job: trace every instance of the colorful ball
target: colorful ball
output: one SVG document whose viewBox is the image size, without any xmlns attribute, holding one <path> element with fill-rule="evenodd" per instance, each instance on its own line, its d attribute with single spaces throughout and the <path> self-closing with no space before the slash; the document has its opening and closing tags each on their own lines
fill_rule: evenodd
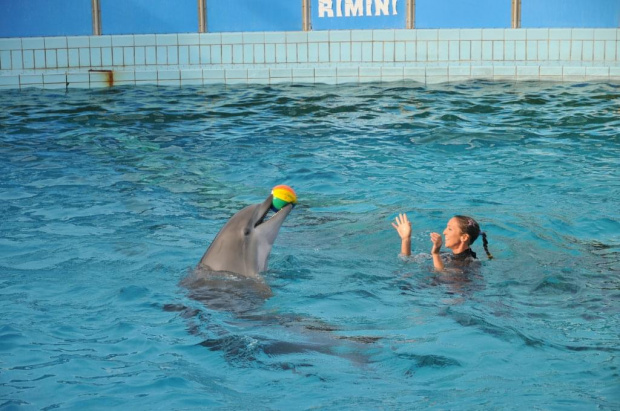
<svg viewBox="0 0 620 411">
<path fill-rule="evenodd" d="M 273 187 L 271 194 L 273 195 L 272 208 L 274 211 L 278 211 L 284 207 L 288 204 L 293 204 L 294 206 L 297 202 L 297 196 L 294 190 L 290 186 L 284 185 L 280 185 Z"/>
</svg>

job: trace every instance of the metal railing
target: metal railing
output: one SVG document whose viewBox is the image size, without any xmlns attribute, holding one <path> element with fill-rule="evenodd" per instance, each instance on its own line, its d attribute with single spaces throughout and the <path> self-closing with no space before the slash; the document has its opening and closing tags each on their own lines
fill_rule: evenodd
<svg viewBox="0 0 620 411">
<path fill-rule="evenodd" d="M 521 26 L 521 0 L 512 0 L 511 21 L 511 26 L 513 29 L 520 28 Z"/>
<path fill-rule="evenodd" d="M 100 0 L 91 0 L 92 14 L 92 25 L 93 35 L 99 36 L 102 34 L 101 25 Z"/>
<path fill-rule="evenodd" d="M 207 32 L 207 17 L 206 0 L 197 0 L 198 4 L 198 32 L 203 33 Z"/>
<path fill-rule="evenodd" d="M 101 15 L 100 0 L 91 0 L 92 14 L 92 34 L 96 36 L 102 35 Z M 207 33 L 207 0 L 197 0 L 198 18 L 198 33 Z M 302 18 L 302 31 L 311 31 L 311 9 L 310 0 L 301 0 Z M 521 0 L 511 0 L 511 28 L 515 29 L 521 27 Z M 406 0 L 406 29 L 415 29 L 415 0 Z"/>
</svg>

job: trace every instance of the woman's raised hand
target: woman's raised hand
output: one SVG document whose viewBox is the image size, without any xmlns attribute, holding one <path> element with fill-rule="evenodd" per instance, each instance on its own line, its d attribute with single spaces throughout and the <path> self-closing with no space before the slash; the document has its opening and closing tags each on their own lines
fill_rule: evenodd
<svg viewBox="0 0 620 411">
<path fill-rule="evenodd" d="M 408 219 L 407 214 L 402 213 L 394 219 L 396 220 L 391 224 L 397 231 L 401 239 L 404 240 L 411 238 L 411 223 Z"/>
</svg>

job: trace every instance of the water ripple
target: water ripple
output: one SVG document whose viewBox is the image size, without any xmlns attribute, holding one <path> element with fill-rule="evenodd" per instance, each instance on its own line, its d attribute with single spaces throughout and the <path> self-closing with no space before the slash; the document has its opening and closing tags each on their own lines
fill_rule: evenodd
<svg viewBox="0 0 620 411">
<path fill-rule="evenodd" d="M 618 408 L 616 389 L 620 290 L 620 216 L 617 205 L 620 194 L 620 87 L 609 83 L 569 84 L 474 81 L 425 87 L 415 83 L 328 86 L 318 85 L 167 87 L 119 87 L 109 90 L 3 90 L 0 94 L 0 212 L 0 362 L 2 366 L 2 407 L 95 409 L 100 408 L 300 408 L 412 408 L 515 408 L 507 399 L 519 396 L 522 408 Z M 252 299 L 248 292 L 193 295 L 179 286 L 228 217 L 242 207 L 264 199 L 275 184 L 292 184 L 300 198 L 274 245 L 265 282 L 274 295 Z M 455 213 L 472 214 L 488 234 L 493 260 L 482 259 L 477 272 L 440 276 L 431 269 L 429 232 L 440 231 Z M 398 259 L 399 240 L 390 223 L 399 212 L 407 212 L 413 221 L 412 258 Z M 472 247 L 483 256 L 479 240 Z"/>
</svg>

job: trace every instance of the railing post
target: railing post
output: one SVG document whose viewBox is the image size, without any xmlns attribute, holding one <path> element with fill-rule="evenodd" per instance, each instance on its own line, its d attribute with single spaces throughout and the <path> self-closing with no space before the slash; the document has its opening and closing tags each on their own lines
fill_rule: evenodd
<svg viewBox="0 0 620 411">
<path fill-rule="evenodd" d="M 199 33 L 204 33 L 207 31 L 206 22 L 206 0 L 197 0 L 198 6 L 198 29 Z"/>
<path fill-rule="evenodd" d="M 520 28 L 521 26 L 521 0 L 512 0 L 511 21 L 511 25 L 513 29 Z"/>
<path fill-rule="evenodd" d="M 406 14 L 406 28 L 409 29 L 414 29 L 415 27 L 415 0 L 407 0 L 407 6 L 406 4 L 407 9 Z"/>
<path fill-rule="evenodd" d="M 305 31 L 309 31 L 311 30 L 310 23 L 310 6 L 309 4 L 310 0 L 302 0 L 302 30 Z"/>
<path fill-rule="evenodd" d="M 100 4 L 100 0 L 91 0 L 92 23 L 92 34 L 96 36 L 100 36 L 102 34 L 101 29 L 101 21 Z"/>
</svg>

